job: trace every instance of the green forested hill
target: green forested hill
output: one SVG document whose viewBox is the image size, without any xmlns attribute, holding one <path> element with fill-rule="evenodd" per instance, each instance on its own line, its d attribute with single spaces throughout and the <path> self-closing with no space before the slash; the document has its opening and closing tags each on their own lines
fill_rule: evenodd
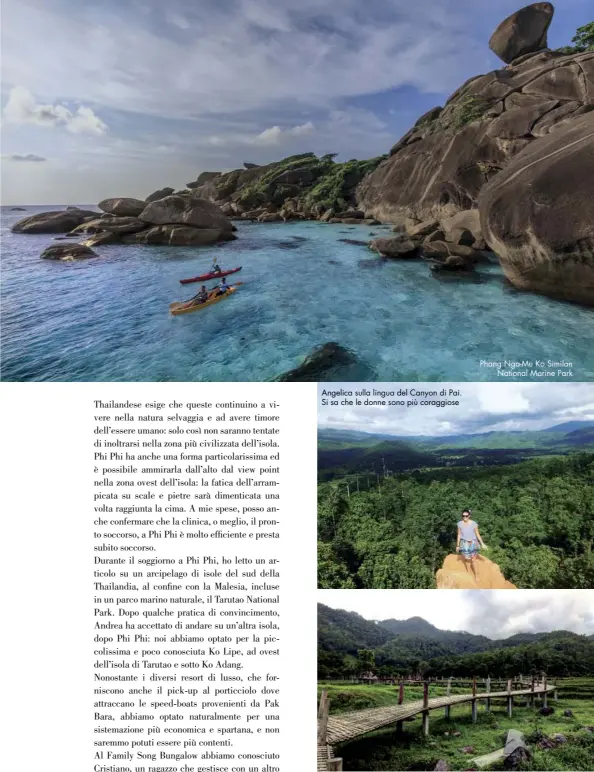
<svg viewBox="0 0 594 772">
<path fill-rule="evenodd" d="M 578 453 L 564 457 L 538 458 L 511 465 L 420 469 L 378 480 L 375 476 L 360 478 L 360 491 L 356 490 L 354 478 L 341 478 L 319 485 L 318 512 L 319 546 L 319 586 L 325 588 L 430 588 L 435 586 L 435 573 L 447 555 L 455 550 L 456 528 L 462 509 L 470 507 L 486 544 L 490 547 L 489 558 L 499 565 L 506 578 L 520 588 L 594 588 L 594 453 Z"/>
<path fill-rule="evenodd" d="M 330 608 L 322 604 L 318 604 L 318 635 L 325 649 L 354 654 L 361 648 L 376 648 L 389 641 L 392 636 L 390 632 L 382 627 L 377 623 L 368 621 L 358 614 Z"/>
<path fill-rule="evenodd" d="M 318 433 L 318 468 L 320 481 L 328 480 L 350 474 L 363 474 L 367 472 L 381 472 L 385 469 L 391 472 L 399 472 L 430 467 L 493 465 L 518 462 L 534 456 L 566 454 L 580 449 L 594 451 L 594 423 L 574 421 L 539 431 L 492 432 L 446 436 L 401 437 L 352 431 L 320 429 Z"/>
<path fill-rule="evenodd" d="M 416 630 L 420 632 L 395 633 L 386 628 L 384 623 L 369 622 L 358 614 L 332 609 L 319 603 L 318 608 L 318 661 L 320 678 L 352 676 L 370 668 L 382 675 L 465 676 L 473 675 L 503 677 L 543 670 L 551 676 L 594 675 L 594 636 L 579 635 L 568 631 L 556 631 L 549 633 L 521 633 L 502 640 L 491 640 L 484 636 L 455 631 L 443 631 L 418 618 L 407 620 L 388 620 L 391 630 Z"/>
</svg>

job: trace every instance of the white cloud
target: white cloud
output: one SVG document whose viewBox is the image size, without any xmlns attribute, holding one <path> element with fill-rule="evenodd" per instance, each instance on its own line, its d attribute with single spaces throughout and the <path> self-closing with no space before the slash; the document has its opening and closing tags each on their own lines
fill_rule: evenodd
<svg viewBox="0 0 594 772">
<path fill-rule="evenodd" d="M 409 389 L 408 395 L 394 398 L 404 400 L 405 406 L 351 406 L 346 413 L 344 408 L 319 405 L 319 425 L 325 428 L 348 429 L 405 436 L 427 435 L 436 436 L 494 431 L 536 430 L 573 420 L 594 420 L 594 385 L 587 383 L 374 383 L 373 387 L 378 391 Z M 438 396 L 427 399 L 440 400 L 439 394 L 443 389 L 451 402 L 458 401 L 460 405 L 434 406 L 420 406 L 421 398 L 410 395 L 411 389 L 421 392 L 437 392 Z M 369 388 L 369 384 L 319 384 L 319 399 L 322 389 L 355 391 L 362 388 Z M 411 399 L 417 399 L 417 405 L 405 405 Z M 461 392 L 459 397 L 453 396 L 449 390 Z"/>
<path fill-rule="evenodd" d="M 362 15 L 359 0 L 344 0 L 335 6 L 316 0 L 296 4 L 293 0 L 244 0 L 229 8 L 229 3 L 206 2 L 195 4 L 171 1 L 164 25 L 159 3 L 148 1 L 146 14 L 139 14 L 134 6 L 125 4 L 98 9 L 92 4 L 69 4 L 66 13 L 56 0 L 6 0 L 4 13 L 3 76 L 8 84 L 26 83 L 30 89 L 51 99 L 85 100 L 105 107 L 176 118 L 223 112 L 232 113 L 269 106 L 338 104 L 342 98 L 409 85 L 427 92 L 447 91 L 456 87 L 465 76 L 475 74 L 479 48 L 462 22 L 472 3 L 468 0 L 439 14 L 439 0 L 423 0 L 400 7 L 373 1 Z"/>
<path fill-rule="evenodd" d="M 468 591 L 449 592 L 432 590 L 368 590 L 364 592 L 357 590 L 320 590 L 318 594 L 318 601 L 332 608 L 356 612 L 368 620 L 405 619 L 418 615 L 440 629 L 465 631 L 495 639 L 505 638 L 520 632 L 549 632 L 555 630 L 567 630 L 580 634 L 594 634 L 594 590 L 568 590 Z"/>
<path fill-rule="evenodd" d="M 66 123 L 66 130 L 72 133 L 80 133 L 100 135 L 105 133 L 108 129 L 107 125 L 89 108 L 80 106 L 74 115 L 69 118 Z"/>
<path fill-rule="evenodd" d="M 279 144 L 286 138 L 303 136 L 311 133 L 316 129 L 311 121 L 307 123 L 284 129 L 277 125 L 270 128 L 266 129 L 256 136 L 252 141 L 261 144 Z"/>
<path fill-rule="evenodd" d="M 95 114 L 91 108 L 80 106 L 75 113 L 62 104 L 46 105 L 37 103 L 33 94 L 22 86 L 15 86 L 10 91 L 8 100 L 4 109 L 4 117 L 6 121 L 17 125 L 30 124 L 47 127 L 64 126 L 70 133 L 83 133 L 99 135 L 104 134 L 109 127 Z"/>
</svg>

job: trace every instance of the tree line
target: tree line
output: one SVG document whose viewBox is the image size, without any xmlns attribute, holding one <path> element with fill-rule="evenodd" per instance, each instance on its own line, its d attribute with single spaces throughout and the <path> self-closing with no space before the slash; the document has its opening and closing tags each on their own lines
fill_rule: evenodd
<svg viewBox="0 0 594 772">
<path fill-rule="evenodd" d="M 355 677 L 371 672 L 380 677 L 418 677 L 422 678 L 451 677 L 486 677 L 507 679 L 522 674 L 529 675 L 544 671 L 549 677 L 594 676 L 594 639 L 565 632 L 547 635 L 543 640 L 527 644 L 491 648 L 485 651 L 437 656 L 425 659 L 419 655 L 419 651 L 408 647 L 401 641 L 395 646 L 389 644 L 378 649 L 361 649 L 355 654 L 318 649 L 318 678 L 322 680 Z"/>
</svg>

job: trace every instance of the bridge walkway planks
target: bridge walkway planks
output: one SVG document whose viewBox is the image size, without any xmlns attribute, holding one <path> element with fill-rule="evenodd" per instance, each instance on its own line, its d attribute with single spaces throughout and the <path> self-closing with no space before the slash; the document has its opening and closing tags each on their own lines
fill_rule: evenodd
<svg viewBox="0 0 594 772">
<path fill-rule="evenodd" d="M 405 719 L 422 713 L 426 710 L 430 711 L 452 705 L 460 704 L 489 698 L 493 699 L 520 696 L 542 695 L 554 691 L 555 685 L 546 688 L 538 687 L 533 691 L 529 688 L 520 690 L 470 694 L 443 696 L 429 699 L 427 707 L 423 706 L 423 700 L 417 700 L 390 707 L 374 708 L 328 716 L 327 735 L 327 743 L 331 745 L 347 741 Z"/>
</svg>

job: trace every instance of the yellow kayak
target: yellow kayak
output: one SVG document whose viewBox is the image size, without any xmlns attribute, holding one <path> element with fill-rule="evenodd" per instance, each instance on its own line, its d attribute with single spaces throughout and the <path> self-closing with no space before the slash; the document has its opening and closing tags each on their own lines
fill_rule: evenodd
<svg viewBox="0 0 594 772">
<path fill-rule="evenodd" d="M 173 315 L 178 315 L 190 313 L 197 310 L 203 309 L 216 303 L 237 291 L 237 285 L 231 285 L 225 294 L 212 296 L 207 300 L 201 303 L 179 302 L 170 303 L 170 313 Z"/>
</svg>

